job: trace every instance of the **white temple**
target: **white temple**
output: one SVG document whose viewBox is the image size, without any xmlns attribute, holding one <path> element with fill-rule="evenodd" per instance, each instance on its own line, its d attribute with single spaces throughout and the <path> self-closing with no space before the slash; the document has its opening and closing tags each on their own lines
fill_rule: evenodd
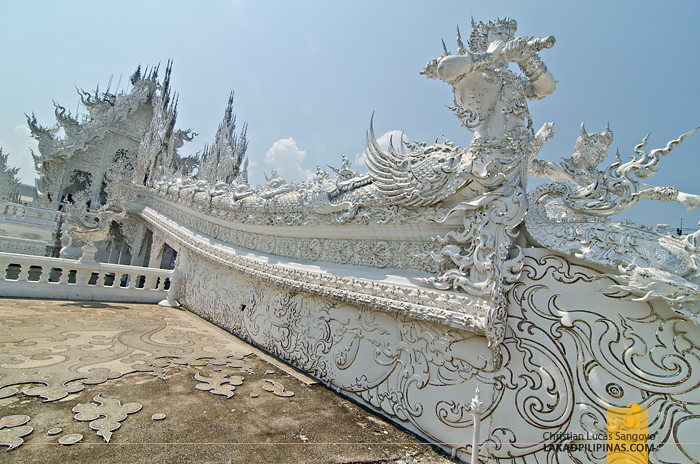
<svg viewBox="0 0 700 464">
<path fill-rule="evenodd" d="M 156 68 L 134 75 L 130 92 L 81 94 L 90 117 L 81 123 L 56 104 L 56 118 L 66 137 L 55 138 L 56 129 L 41 127 L 33 116 L 27 120 L 41 152 L 34 158 L 41 178 L 38 205 L 57 215 L 51 224 L 61 224 L 62 256 L 55 259 L 0 252 L 0 292 L 9 296 L 56 297 L 175 303 L 260 347 L 465 460 L 489 462 L 605 462 L 609 448 L 575 445 L 563 453 L 551 444 L 597 443 L 610 432 L 609 410 L 636 404 L 648 411 L 649 462 L 697 462 L 696 431 L 700 414 L 699 372 L 700 236 L 676 236 L 659 227 L 647 227 L 613 219 L 643 198 L 680 202 L 689 209 L 699 206 L 699 196 L 645 183 L 659 168 L 660 159 L 694 131 L 687 132 L 661 149 L 645 150 L 645 140 L 631 150 L 632 160 L 601 167 L 613 138 L 612 130 L 589 134 L 583 125 L 570 157 L 557 164 L 536 157 L 553 132 L 552 122 L 535 128 L 527 103 L 555 92 L 556 81 L 539 54 L 556 45 L 553 37 L 516 37 L 516 21 L 475 22 L 467 45 L 458 36 L 458 53 L 433 59 L 422 70 L 426 77 L 442 80 L 454 91 L 454 113 L 474 136 L 470 145 L 410 143 L 381 149 L 370 124 L 367 136 L 369 174 L 358 174 L 344 157 L 330 173 L 320 168 L 310 183 L 289 183 L 274 172 L 262 186 L 248 185 L 246 126 L 236 135 L 232 93 L 214 142 L 197 158 L 182 158 L 177 151 L 196 134 L 176 129 L 176 104 L 169 85 L 170 63 L 161 82 Z M 549 182 L 527 192 L 528 176 L 548 178 Z"/>
</svg>

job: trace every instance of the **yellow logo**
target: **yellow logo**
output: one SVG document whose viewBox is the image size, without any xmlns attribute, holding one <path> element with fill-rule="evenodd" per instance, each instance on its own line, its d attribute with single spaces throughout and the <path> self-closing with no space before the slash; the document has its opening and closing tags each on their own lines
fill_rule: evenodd
<svg viewBox="0 0 700 464">
<path fill-rule="evenodd" d="M 648 442 L 650 438 L 648 430 L 648 409 L 641 407 L 634 401 L 625 408 L 607 408 L 607 460 L 608 464 L 639 463 L 648 463 L 648 452 L 650 447 Z"/>
</svg>

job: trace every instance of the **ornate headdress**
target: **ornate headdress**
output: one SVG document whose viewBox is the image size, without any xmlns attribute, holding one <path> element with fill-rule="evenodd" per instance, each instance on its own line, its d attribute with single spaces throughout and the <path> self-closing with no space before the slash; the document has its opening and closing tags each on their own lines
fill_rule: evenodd
<svg viewBox="0 0 700 464">
<path fill-rule="evenodd" d="M 472 27 L 472 31 L 469 42 L 469 47 L 472 52 L 477 53 L 483 53 L 487 50 L 489 42 L 488 39 L 489 32 L 494 32 L 508 39 L 514 38 L 517 27 L 517 22 L 509 18 L 499 19 L 485 23 L 480 20 L 477 24 L 472 17 L 471 23 Z"/>
<path fill-rule="evenodd" d="M 584 122 L 581 125 L 581 134 L 575 144 L 575 149 L 577 152 L 588 147 L 598 150 L 607 150 L 613 140 L 613 133 L 610 129 L 608 123 L 604 132 L 595 133 L 589 134 L 586 132 Z"/>
<path fill-rule="evenodd" d="M 596 159 L 591 159 L 587 160 L 589 163 L 596 164 L 602 161 L 607 155 L 607 151 L 613 140 L 613 132 L 611 131 L 608 123 L 604 132 L 600 132 L 588 134 L 585 129 L 584 122 L 581 125 L 581 134 L 575 143 L 575 153 L 571 156 L 576 162 L 582 160 L 585 155 L 589 156 L 593 153 L 597 154 Z"/>
</svg>

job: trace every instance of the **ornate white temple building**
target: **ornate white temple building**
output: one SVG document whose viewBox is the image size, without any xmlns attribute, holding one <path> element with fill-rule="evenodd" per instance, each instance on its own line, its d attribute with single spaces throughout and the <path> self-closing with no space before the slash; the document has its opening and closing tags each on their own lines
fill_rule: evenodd
<svg viewBox="0 0 700 464">
<path fill-rule="evenodd" d="M 536 130 L 527 103 L 554 93 L 557 82 L 539 55 L 556 44 L 553 37 L 517 37 L 514 19 L 474 23 L 468 45 L 458 38 L 458 54 L 438 57 L 426 64 L 423 75 L 443 81 L 454 91 L 454 113 L 474 136 L 470 145 L 410 143 L 383 149 L 376 141 L 371 123 L 367 134 L 368 174 L 357 173 L 345 158 L 329 173 L 320 167 L 311 182 L 289 183 L 275 173 L 261 186 L 248 185 L 245 126 L 237 135 L 231 95 L 214 142 L 198 157 L 182 158 L 177 151 L 196 134 L 176 129 L 176 102 L 169 87 L 171 64 L 160 82 L 157 68 L 133 76 L 130 92 L 81 94 L 90 117 L 80 122 L 56 104 L 56 117 L 66 136 L 57 139 L 56 128 L 43 128 L 33 116 L 27 120 L 41 152 L 34 157 L 40 177 L 38 205 L 56 213 L 53 224 L 61 224 L 62 258 L 21 261 L 17 254 L 0 253 L 2 294 L 42 295 L 72 286 L 72 297 L 158 301 L 165 297 L 164 281 L 169 280 L 166 304 L 177 304 L 273 354 L 468 462 L 622 462 L 626 455 L 609 436 L 641 425 L 613 422 L 610 412 L 635 404 L 644 410 L 648 462 L 699 462 L 698 447 L 693 448 L 700 415 L 700 327 L 700 236 L 675 236 L 660 228 L 615 221 L 614 216 L 636 204 L 640 198 L 680 202 L 689 209 L 700 205 L 700 196 L 643 183 L 657 171 L 661 159 L 694 130 L 660 148 L 646 151 L 646 139 L 631 150 L 632 160 L 601 167 L 614 136 L 610 129 L 590 134 L 583 125 L 570 157 L 556 164 L 536 157 L 553 132 L 551 122 Z M 528 176 L 548 178 L 546 183 L 527 192 Z M 78 278 L 50 278 L 49 269 L 75 272 Z M 119 289 L 105 275 L 129 274 Z M 25 270 L 32 266 L 44 269 L 34 281 Z M 148 280 L 154 268 L 175 269 Z M 12 264 L 23 269 L 10 279 Z M 108 262 L 134 266 L 109 267 Z"/>
</svg>

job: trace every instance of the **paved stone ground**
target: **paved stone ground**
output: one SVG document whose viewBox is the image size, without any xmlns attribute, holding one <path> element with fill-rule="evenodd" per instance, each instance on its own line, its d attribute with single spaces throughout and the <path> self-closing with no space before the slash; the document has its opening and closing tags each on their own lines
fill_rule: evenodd
<svg viewBox="0 0 700 464">
<path fill-rule="evenodd" d="M 34 300 L 0 299 L 0 444 L 0 462 L 191 463 L 447 463 L 451 462 L 428 444 L 357 405 L 252 348 L 231 335 L 185 311 L 153 305 L 116 304 Z M 60 445 L 59 441 L 80 438 L 76 445 Z M 153 419 L 164 413 L 165 419 Z"/>
</svg>

